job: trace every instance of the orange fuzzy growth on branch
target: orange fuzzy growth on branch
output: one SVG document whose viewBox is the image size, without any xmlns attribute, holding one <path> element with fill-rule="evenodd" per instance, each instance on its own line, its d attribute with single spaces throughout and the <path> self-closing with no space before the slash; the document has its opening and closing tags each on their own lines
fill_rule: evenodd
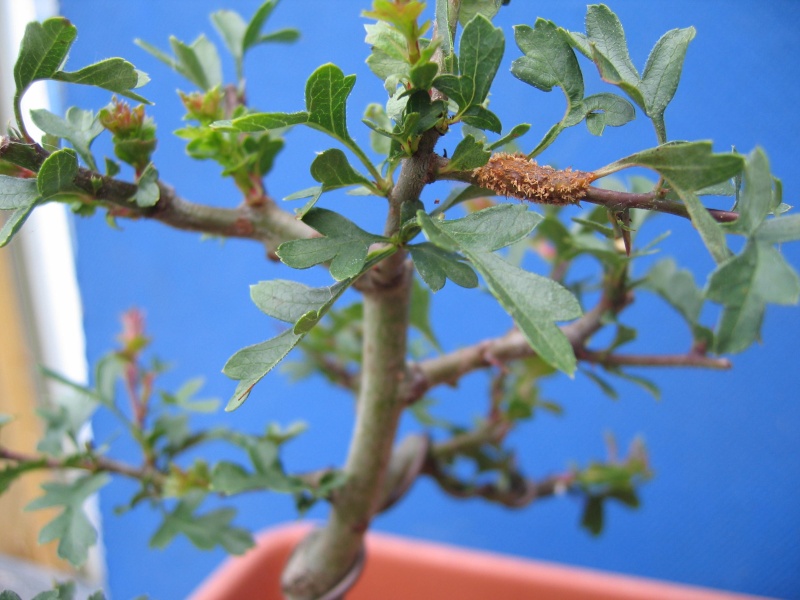
<svg viewBox="0 0 800 600">
<path fill-rule="evenodd" d="M 529 159 L 523 154 L 497 153 L 491 157 L 487 164 L 473 171 L 478 185 L 495 192 L 499 195 L 513 197 L 539 203 L 558 205 L 576 204 L 584 195 L 594 177 L 593 173 L 574 171 L 570 168 L 563 170 L 557 170 L 549 166 L 539 166 L 536 161 Z"/>
</svg>

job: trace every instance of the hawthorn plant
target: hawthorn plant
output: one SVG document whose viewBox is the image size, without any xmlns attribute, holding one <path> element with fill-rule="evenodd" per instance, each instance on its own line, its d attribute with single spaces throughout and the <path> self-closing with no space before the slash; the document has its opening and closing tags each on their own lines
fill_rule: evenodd
<svg viewBox="0 0 800 600">
<path fill-rule="evenodd" d="M 118 57 L 73 70 L 65 63 L 77 29 L 63 17 L 27 25 L 15 68 L 14 120 L 0 146 L 0 207 L 5 213 L 0 242 L 7 245 L 32 211 L 47 202 L 65 203 L 80 217 L 102 213 L 108 220 L 153 219 L 176 229 L 251 240 L 286 265 L 287 278 L 258 282 L 250 288 L 253 302 L 267 315 L 286 324 L 278 335 L 233 353 L 222 371 L 237 382 L 225 410 L 247 410 L 246 402 L 269 401 L 269 391 L 258 383 L 293 350 L 302 357 L 293 366 L 296 375 L 320 374 L 356 397 L 356 417 L 347 461 L 339 468 L 297 473 L 282 464 L 280 447 L 303 430 L 269 425 L 258 435 L 217 427 L 193 428 L 190 415 L 216 406 L 193 398 L 201 385 L 195 379 L 172 393 L 157 387 L 162 365 L 143 359 L 149 341 L 140 312 L 126 313 L 119 347 L 97 363 L 91 387 L 78 385 L 49 370 L 45 373 L 71 391 L 41 411 L 46 431 L 34 455 L 0 445 L 0 492 L 30 470 L 64 471 L 68 476 L 43 485 L 43 494 L 29 508 L 59 507 L 61 513 L 41 531 L 41 542 L 58 540 L 58 554 L 78 566 L 97 537 L 83 510 L 83 502 L 117 476 L 139 482 L 129 506 L 147 503 L 162 508 L 163 521 L 151 539 L 156 548 L 183 534 L 199 547 L 243 553 L 253 544 L 251 533 L 233 524 L 234 508 L 202 510 L 204 499 L 264 491 L 290 493 L 301 512 L 320 501 L 330 504 L 328 522 L 303 540 L 282 574 L 285 595 L 295 600 L 325 597 L 361 569 L 363 538 L 373 517 L 399 500 L 419 476 L 430 476 L 445 493 L 517 507 L 564 492 L 585 498 L 582 525 L 595 534 L 603 527 L 603 505 L 610 500 L 637 507 L 637 487 L 651 476 L 644 446 L 635 441 L 628 453 L 537 481 L 525 476 L 505 438 L 539 410 L 559 410 L 536 393 L 542 377 L 574 374 L 582 362 L 597 366 L 587 373 L 605 390 L 610 386 L 597 370 L 653 387 L 628 367 L 730 368 L 729 358 L 757 341 L 766 303 L 795 304 L 800 293 L 800 280 L 775 246 L 800 238 L 800 218 L 789 214 L 764 151 L 715 153 L 710 142 L 670 139 L 665 114 L 676 92 L 694 28 L 668 30 L 656 43 L 640 73 L 629 54 L 621 22 L 605 4 L 588 6 L 585 32 L 568 31 L 543 18 L 505 33 L 491 21 L 509 0 L 438 0 L 429 8 L 417 0 L 374 0 L 366 18 L 367 65 L 384 82 L 385 96 L 366 106 L 359 129 L 369 134 L 370 148 L 360 146 L 346 117 L 355 78 L 330 62 L 310 73 L 295 112 L 266 111 L 248 105 L 243 72 L 248 51 L 261 44 L 295 42 L 297 30 L 264 30 L 278 0 L 266 0 L 249 20 L 228 9 L 210 17 L 235 65 L 235 81 L 224 83 L 217 46 L 203 35 L 190 44 L 171 37 L 169 51 L 140 40 L 137 44 L 186 78 L 195 91 L 179 94 L 188 123 L 176 131 L 192 159 L 216 162 L 242 193 L 237 209 L 197 204 L 179 195 L 152 159 L 158 137 L 142 87 L 149 77 Z M 440 348 L 428 316 L 429 305 L 446 282 L 488 292 L 514 320 L 513 329 L 449 352 Z M 541 165 L 535 159 L 567 129 L 583 123 L 595 137 L 638 118 L 652 121 L 654 137 L 637 152 L 592 171 Z M 637 236 L 653 213 L 666 213 L 695 227 L 715 264 L 702 288 L 669 257 L 642 273 L 635 266 L 661 239 L 642 244 Z M 625 321 L 625 312 L 639 293 L 657 293 L 687 321 L 690 334 L 684 354 L 636 355 L 620 350 L 637 335 Z M 522 85 L 562 93 L 567 107 L 558 123 L 508 124 L 492 111 L 489 98 L 510 35 L 511 74 Z M 309 127 L 329 136 L 331 147 L 313 157 L 309 170 L 317 185 L 276 202 L 264 183 L 291 127 Z M 95 86 L 109 91 L 109 105 L 97 113 L 73 106 L 63 117 L 41 109 L 28 116 L 45 134 L 35 140 L 26 126 L 20 101 L 31 84 L 41 79 Z M 480 369 L 493 373 L 484 417 L 470 428 L 445 421 L 431 413 L 430 393 Z M 141 449 L 141 462 L 124 464 L 113 457 L 113 442 L 86 440 L 81 431 L 96 410 L 111 411 Z M 323 196 L 342 187 L 385 206 L 384 229 L 367 232 Z M 290 269 L 326 268 L 332 283 L 316 289 L 291 280 Z M 241 452 L 241 460 L 203 461 L 202 447 L 225 442 Z M 417 415 L 422 433 L 397 441 L 398 421 L 406 410 Z M 100 160 L 90 150 L 94 140 L 108 130 L 116 157 Z M 586 96 L 583 74 L 596 69 L 609 88 Z M 423 195 L 427 185 L 453 181 L 450 196 L 434 202 Z M 627 189 L 609 176 L 630 168 L 648 168 L 653 177 L 631 177 Z M 595 267 L 592 281 L 571 277 L 575 260 L 588 258 Z M 721 307 L 716 325 L 701 319 L 706 301 Z M 730 209 L 706 208 L 705 198 L 713 198 Z M 427 345 L 408 344 L 412 328 Z M 529 254 L 548 272 L 532 272 Z M 533 143 L 518 140 L 533 129 Z M 439 141 L 448 137 L 449 157 Z"/>
</svg>

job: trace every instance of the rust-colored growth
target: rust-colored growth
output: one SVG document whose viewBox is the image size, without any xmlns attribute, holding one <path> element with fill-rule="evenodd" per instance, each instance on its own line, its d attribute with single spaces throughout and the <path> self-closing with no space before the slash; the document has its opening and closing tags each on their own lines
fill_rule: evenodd
<svg viewBox="0 0 800 600">
<path fill-rule="evenodd" d="M 491 157 L 488 163 L 474 171 L 478 185 L 502 195 L 544 204 L 560 205 L 575 204 L 582 198 L 594 177 L 592 173 L 577 171 L 571 169 L 557 170 L 549 166 L 539 166 L 536 161 L 529 159 L 523 154 L 497 153 Z"/>
</svg>

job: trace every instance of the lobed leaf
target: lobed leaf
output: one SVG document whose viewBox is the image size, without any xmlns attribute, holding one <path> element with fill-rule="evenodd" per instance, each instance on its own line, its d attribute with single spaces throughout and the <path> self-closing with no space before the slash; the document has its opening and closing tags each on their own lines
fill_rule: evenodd
<svg viewBox="0 0 800 600">
<path fill-rule="evenodd" d="M 353 277 L 361 272 L 366 262 L 369 246 L 377 242 L 388 242 L 386 238 L 366 232 L 344 217 L 334 212 L 323 209 L 314 208 L 304 215 L 303 221 L 326 237 L 294 240 L 282 243 L 277 252 L 279 258 L 290 267 L 302 269 L 330 261 L 330 271 L 332 276 L 339 281 Z"/>
<path fill-rule="evenodd" d="M 157 548 L 164 548 L 177 534 L 183 534 L 196 546 L 201 549 L 211 549 L 219 545 L 232 554 L 242 554 L 254 545 L 252 537 L 247 530 L 234 527 L 230 525 L 236 511 L 231 508 L 214 510 L 201 515 L 196 514 L 196 510 L 202 500 L 202 494 L 193 494 L 180 500 L 174 510 L 166 515 L 163 522 L 151 539 L 150 545 Z"/>
<path fill-rule="evenodd" d="M 312 177 L 317 181 L 321 183 L 324 191 L 357 185 L 372 187 L 371 181 L 359 173 L 351 166 L 344 153 L 338 149 L 329 149 L 319 154 L 312 163 L 310 169 Z"/>
<path fill-rule="evenodd" d="M 637 104 L 654 123 L 659 141 L 663 143 L 667 140 L 664 119 L 665 109 L 673 98 L 678 85 L 688 44 L 695 36 L 695 28 L 677 29 L 669 31 L 660 38 L 651 51 L 641 77 L 631 61 L 623 28 L 617 16 L 606 5 L 589 5 L 586 17 L 586 35 L 560 30 L 568 42 L 594 62 L 603 80 L 619 87 Z"/>
<path fill-rule="evenodd" d="M 58 555 L 67 560 L 74 566 L 80 566 L 87 560 L 89 548 L 95 544 L 98 535 L 83 509 L 85 501 L 111 480 L 108 474 L 100 473 L 79 478 L 69 483 L 49 482 L 41 484 L 45 494 L 28 504 L 25 510 L 35 510 L 54 507 L 62 508 L 61 513 L 41 530 L 39 537 L 39 543 L 45 543 L 58 539 Z"/>
<path fill-rule="evenodd" d="M 787 305 L 796 303 L 800 297 L 800 279 L 777 250 L 757 240 L 748 242 L 741 254 L 730 258 L 718 266 L 710 276 L 705 297 L 725 305 L 717 330 L 715 350 L 719 353 L 740 352 L 758 340 L 766 303 L 771 303 Z"/>
<path fill-rule="evenodd" d="M 430 242 L 445 250 L 462 252 L 484 278 L 490 291 L 519 326 L 521 331 L 541 359 L 558 369 L 571 374 L 576 370 L 576 360 L 571 344 L 554 322 L 578 317 L 581 313 L 580 305 L 572 294 L 553 280 L 530 273 L 511 265 L 491 252 L 524 238 L 542 220 L 539 215 L 528 213 L 525 205 L 498 205 L 471 214 L 464 218 L 448 221 L 432 219 L 422 211 L 418 211 L 418 221 Z"/>
<path fill-rule="evenodd" d="M 14 75 L 17 97 L 21 97 L 25 90 L 35 81 L 52 77 L 65 61 L 69 51 L 77 35 L 77 29 L 64 17 L 55 17 L 41 22 L 32 22 L 27 25 L 22 40 L 18 57 L 14 69 Z"/>
<path fill-rule="evenodd" d="M 584 86 L 583 77 L 574 52 L 564 32 L 550 21 L 538 18 L 533 28 L 523 25 L 514 26 L 516 43 L 525 55 L 512 62 L 512 73 L 521 80 L 543 91 L 549 92 L 555 87 L 562 89 L 567 101 L 567 107 L 562 120 L 551 128 L 529 156 L 536 156 L 552 143 L 563 130 L 579 123 L 585 119 L 591 133 L 600 136 L 606 126 L 621 126 L 633 119 L 635 115 L 633 107 L 624 99 L 613 94 L 597 94 L 584 98 Z"/>
<path fill-rule="evenodd" d="M 67 111 L 65 120 L 45 109 L 37 109 L 31 110 L 31 116 L 34 123 L 45 133 L 67 140 L 91 170 L 97 171 L 97 166 L 90 150 L 91 143 L 104 129 L 97 116 L 91 111 L 85 111 L 76 107 L 71 107 Z"/>
</svg>

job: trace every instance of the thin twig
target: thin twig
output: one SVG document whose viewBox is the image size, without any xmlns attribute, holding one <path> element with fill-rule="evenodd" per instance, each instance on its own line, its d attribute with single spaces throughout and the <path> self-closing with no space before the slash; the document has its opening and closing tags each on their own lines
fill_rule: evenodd
<svg viewBox="0 0 800 600">
<path fill-rule="evenodd" d="M 105 472 L 117 474 L 140 481 L 149 479 L 157 482 L 163 480 L 163 474 L 156 470 L 149 468 L 136 467 L 104 457 L 95 455 L 85 455 L 69 456 L 62 458 L 40 455 L 27 454 L 2 447 L 0 447 L 0 459 L 6 460 L 19 464 L 38 464 L 37 469 L 58 470 L 79 469 L 94 473 Z"/>
<path fill-rule="evenodd" d="M 730 359 L 719 357 L 713 357 L 697 353 L 655 355 L 649 354 L 634 355 L 624 354 L 612 354 L 584 349 L 579 349 L 576 353 L 577 358 L 584 361 L 609 367 L 620 366 L 647 366 L 670 367 L 692 367 L 722 370 L 730 369 L 732 365 Z"/>
<path fill-rule="evenodd" d="M 683 203 L 666 199 L 655 193 L 634 193 L 609 190 L 589 186 L 579 200 L 601 205 L 616 211 L 635 208 L 670 214 L 690 219 L 687 208 Z M 456 171 L 446 172 L 445 169 L 450 160 L 437 156 L 432 162 L 430 180 L 449 180 L 465 182 L 474 185 L 478 185 L 477 179 L 473 171 Z M 737 212 L 715 209 L 707 209 L 710 215 L 718 222 L 734 222 L 738 217 Z"/>
</svg>

